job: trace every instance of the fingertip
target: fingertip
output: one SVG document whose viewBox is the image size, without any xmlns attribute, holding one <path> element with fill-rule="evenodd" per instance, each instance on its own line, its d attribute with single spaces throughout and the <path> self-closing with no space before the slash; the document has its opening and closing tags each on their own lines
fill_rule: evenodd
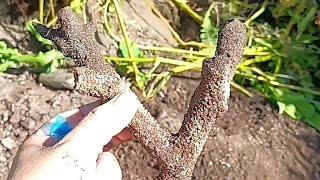
<svg viewBox="0 0 320 180">
<path fill-rule="evenodd" d="M 122 172 L 119 164 L 116 158 L 112 153 L 108 152 L 102 152 L 104 153 L 100 153 L 98 158 L 97 161 L 97 178 L 102 180 L 103 179 L 107 178 L 110 179 L 118 179 L 120 180 L 122 177 Z"/>
<path fill-rule="evenodd" d="M 134 93 L 129 90 L 125 91 L 108 102 L 101 105 L 96 108 L 87 115 L 73 130 L 66 138 L 71 141 L 78 147 L 83 145 L 90 148 L 95 151 L 100 150 L 116 135 L 129 125 L 132 120 L 140 104 Z"/>
</svg>

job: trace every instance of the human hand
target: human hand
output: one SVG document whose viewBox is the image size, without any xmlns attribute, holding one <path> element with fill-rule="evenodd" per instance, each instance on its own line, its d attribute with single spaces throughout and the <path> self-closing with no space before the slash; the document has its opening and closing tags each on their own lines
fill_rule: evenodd
<svg viewBox="0 0 320 180">
<path fill-rule="evenodd" d="M 133 136 L 129 132 L 126 127 L 131 121 L 136 111 L 140 104 L 135 95 L 131 92 L 126 91 L 104 104 L 98 101 L 92 103 L 70 111 L 65 112 L 61 114 L 67 121 L 72 129 L 67 135 L 60 140 L 50 136 L 50 128 L 55 121 L 56 123 L 56 117 L 46 123 L 38 130 L 24 141 L 20 147 L 13 162 L 8 178 L 8 180 L 32 180 L 56 180 L 60 179 L 77 180 L 84 180 L 88 179 L 92 180 L 107 179 L 121 179 L 122 175 L 120 167 L 116 159 L 112 153 L 107 151 L 125 141 L 132 140 Z"/>
</svg>

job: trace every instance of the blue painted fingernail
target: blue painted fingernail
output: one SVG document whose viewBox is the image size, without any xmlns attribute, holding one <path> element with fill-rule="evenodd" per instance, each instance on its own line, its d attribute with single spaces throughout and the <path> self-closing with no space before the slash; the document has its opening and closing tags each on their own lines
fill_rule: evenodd
<svg viewBox="0 0 320 180">
<path fill-rule="evenodd" d="M 67 121 L 68 120 L 61 115 L 59 113 L 55 118 L 54 122 L 51 123 L 50 130 L 50 136 L 54 138 L 59 139 L 59 140 L 66 136 L 72 129 L 71 124 Z"/>
</svg>

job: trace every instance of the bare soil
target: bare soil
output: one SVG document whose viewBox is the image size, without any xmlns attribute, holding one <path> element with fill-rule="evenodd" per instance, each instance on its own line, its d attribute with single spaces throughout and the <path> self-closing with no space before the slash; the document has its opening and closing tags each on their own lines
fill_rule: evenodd
<svg viewBox="0 0 320 180">
<path fill-rule="evenodd" d="M 274 111 L 269 103 L 256 92 L 254 98 L 249 98 L 233 89 L 229 101 L 229 110 L 224 116 L 213 124 L 213 128 L 196 166 L 193 179 L 273 179 L 277 180 L 304 179 L 309 180 L 320 179 L 320 134 L 313 129 L 303 123 L 295 121 Z M 55 90 L 44 86 L 36 81 L 37 76 L 24 67 L 18 70 L 12 70 L 5 74 L 0 74 L 0 180 L 4 180 L 19 145 L 26 137 L 46 121 L 58 113 L 77 107 L 90 102 L 95 99 L 67 90 Z M 199 82 L 200 73 L 190 72 L 177 77 L 172 78 L 161 94 L 150 100 L 144 100 L 138 95 L 145 105 L 159 122 L 174 132 L 178 130 L 193 92 Z M 159 169 L 158 165 L 137 142 L 128 142 L 113 150 L 121 165 L 123 172 L 123 179 L 154 179 Z M 147 35 L 154 34 L 150 39 L 157 41 L 165 32 L 153 31 L 149 24 L 150 30 L 138 38 L 147 39 Z M 4 27 L 0 25 L 0 38 L 10 40 L 12 44 L 18 46 L 18 42 L 11 39 L 7 31 L 1 31 Z M 167 43 L 173 39 L 159 39 L 159 42 Z M 126 12 L 131 12 L 130 7 L 135 7 L 128 3 Z M 146 12 L 135 8 L 135 13 Z M 23 39 L 23 34 L 18 34 L 17 38 Z M 7 16 L 0 13 L 0 17 Z M 131 0 L 136 3 L 140 0 Z M 144 28 L 149 28 L 146 24 Z"/>
</svg>

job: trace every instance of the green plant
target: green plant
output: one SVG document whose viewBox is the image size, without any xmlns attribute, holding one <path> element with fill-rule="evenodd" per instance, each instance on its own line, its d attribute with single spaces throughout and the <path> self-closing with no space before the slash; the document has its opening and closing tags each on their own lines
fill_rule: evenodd
<svg viewBox="0 0 320 180">
<path fill-rule="evenodd" d="M 320 73 L 317 69 L 319 65 L 318 57 L 319 53 L 317 44 L 319 28 L 312 23 L 317 18 L 318 6 L 306 1 L 292 3 L 286 5 L 287 1 L 280 1 L 275 4 L 265 0 L 261 5 L 257 4 L 248 4 L 238 1 L 231 1 L 224 4 L 223 15 L 219 21 L 224 21 L 232 17 L 236 17 L 242 19 L 246 19 L 245 24 L 248 29 L 248 35 L 249 39 L 248 44 L 245 50 L 244 57 L 238 68 L 236 76 L 232 85 L 240 90 L 249 96 L 252 94 L 244 88 L 250 86 L 263 93 L 266 98 L 278 105 L 280 114 L 284 112 L 295 119 L 303 120 L 320 131 L 319 96 L 320 92 L 314 82 L 318 81 Z M 146 97 L 150 97 L 160 90 L 174 73 L 178 73 L 192 69 L 200 70 L 203 59 L 212 57 L 215 50 L 218 34 L 219 25 L 213 21 L 212 9 L 216 4 L 212 4 L 201 21 L 195 16 L 193 10 L 190 14 L 201 26 L 201 43 L 193 43 L 183 42 L 177 37 L 178 42 L 185 48 L 189 48 L 196 45 L 200 51 L 189 52 L 193 55 L 200 55 L 189 58 L 185 61 L 179 60 L 173 60 L 173 63 L 175 71 L 169 70 L 156 74 L 154 70 L 162 63 L 169 63 L 166 61 L 160 61 L 155 58 L 130 58 L 126 59 L 110 58 L 105 58 L 116 61 L 133 61 L 138 62 L 138 68 L 146 63 L 152 63 L 153 65 L 148 77 L 140 78 L 141 86 L 146 87 L 151 76 L 155 76 L 156 82 L 152 84 L 152 94 L 149 90 Z M 153 47 L 152 50 L 156 50 L 171 52 L 179 52 L 183 49 Z M 179 65 L 187 62 L 192 63 L 190 66 Z M 272 21 L 279 18 L 278 24 Z M 268 16 L 271 20 L 265 21 Z M 188 13 L 187 8 L 182 9 Z M 141 46 L 136 45 L 137 49 Z M 183 5 L 187 5 L 184 1 Z M 174 31 L 172 35 L 176 35 Z M 286 18 L 281 19 L 282 16 Z"/>
<path fill-rule="evenodd" d="M 247 27 L 248 43 L 241 63 L 238 67 L 235 78 L 231 85 L 251 97 L 251 92 L 245 88 L 251 87 L 259 91 L 274 104 L 278 106 L 280 113 L 286 113 L 294 119 L 305 121 L 320 131 L 320 93 L 319 89 L 320 75 L 320 50 L 320 29 L 319 24 L 320 14 L 319 3 L 315 1 L 303 0 L 282 0 L 278 1 L 266 0 L 261 3 L 248 3 L 238 0 L 232 0 L 212 3 L 203 17 L 191 8 L 186 0 L 172 0 L 179 8 L 195 20 L 201 27 L 200 38 L 202 42 L 184 42 L 178 34 L 155 7 L 151 0 L 145 0 L 150 9 L 163 21 L 179 44 L 179 47 L 159 47 L 145 46 L 137 43 L 130 39 L 126 30 L 126 26 L 120 6 L 120 0 L 106 0 L 102 8 L 103 12 L 100 21 L 104 26 L 106 31 L 118 44 L 118 57 L 107 57 L 103 58 L 116 64 L 117 70 L 137 87 L 141 90 L 145 98 L 150 98 L 159 92 L 173 75 L 190 70 L 201 70 L 202 61 L 207 58 L 212 58 L 215 51 L 220 23 L 234 17 L 241 19 Z M 2 44 L 2 52 L 1 56 L 0 71 L 12 67 L 17 67 L 22 63 L 44 66 L 47 72 L 52 71 L 64 59 L 55 49 L 48 52 L 30 55 L 21 54 L 17 50 L 6 47 Z M 53 2 L 49 0 L 51 19 L 45 22 L 43 14 L 43 0 L 39 0 L 39 22 L 51 27 L 56 21 Z M 172 59 L 159 56 L 153 57 L 146 56 L 145 51 L 154 51 L 181 54 L 181 59 Z M 86 0 L 72 0 L 71 5 L 75 11 L 82 14 L 85 22 L 85 6 Z M 35 31 L 31 21 L 26 24 L 27 30 L 31 32 L 43 45 L 52 46 L 51 42 L 40 37 Z M 119 20 L 120 33 L 113 32 L 113 26 L 109 20 L 111 15 Z M 51 61 L 47 62 L 40 59 L 50 55 Z M 25 57 L 29 57 L 29 61 L 22 61 Z"/>
<path fill-rule="evenodd" d="M 260 91 L 268 99 L 278 105 L 280 114 L 284 112 L 293 118 L 299 120 L 303 120 L 320 131 L 320 123 L 319 98 L 320 94 L 319 87 L 315 84 L 320 80 L 317 76 L 320 63 L 319 58 L 319 27 L 313 23 L 317 18 L 317 14 L 319 10 L 318 3 L 311 1 L 280 1 L 273 6 L 269 1 L 264 1 L 257 11 L 251 15 L 245 23 L 248 29 L 249 41 L 244 58 L 238 69 L 235 79 L 238 84 L 242 86 L 250 86 Z M 255 50 L 258 54 L 248 53 Z M 265 19 L 269 16 L 269 21 Z"/>
<path fill-rule="evenodd" d="M 36 54 L 24 54 L 20 53 L 17 49 L 13 48 L 9 48 L 5 42 L 4 41 L 0 41 L 0 72 L 5 72 L 7 69 L 12 68 L 17 68 L 24 64 L 27 64 L 32 65 L 38 67 L 37 71 L 46 72 L 51 72 L 55 71 L 57 67 L 61 65 L 63 57 L 62 53 L 61 53 L 55 49 L 52 50 L 44 53 L 40 52 Z"/>
</svg>

